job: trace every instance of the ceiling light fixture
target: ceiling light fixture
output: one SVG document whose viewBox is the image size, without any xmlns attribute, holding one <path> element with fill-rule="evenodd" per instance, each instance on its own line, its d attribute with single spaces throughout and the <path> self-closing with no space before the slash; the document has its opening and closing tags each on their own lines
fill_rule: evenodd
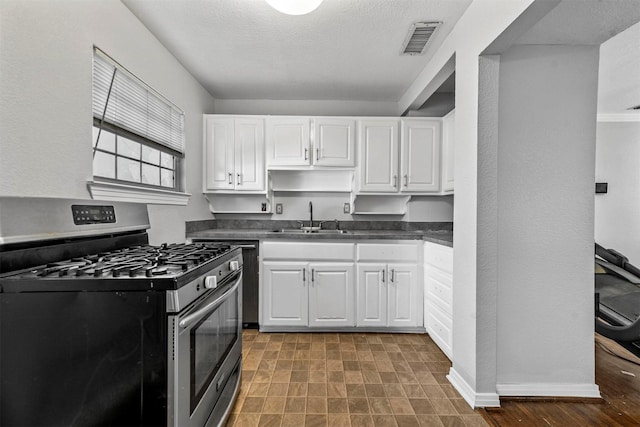
<svg viewBox="0 0 640 427">
<path fill-rule="evenodd" d="M 278 11 L 285 14 L 292 15 L 302 15 L 307 14 L 315 10 L 321 4 L 323 0 L 265 0 L 269 5 Z"/>
</svg>

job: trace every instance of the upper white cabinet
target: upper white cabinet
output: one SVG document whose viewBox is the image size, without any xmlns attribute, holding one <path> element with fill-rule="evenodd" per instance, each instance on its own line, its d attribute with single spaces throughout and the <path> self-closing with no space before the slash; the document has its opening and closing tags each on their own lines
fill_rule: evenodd
<svg viewBox="0 0 640 427">
<path fill-rule="evenodd" d="M 260 118 L 250 118 L 211 116 L 205 116 L 205 147 L 204 151 L 205 173 L 205 180 L 204 191 L 212 190 L 261 191 L 265 189 L 264 142 L 264 121 Z"/>
<path fill-rule="evenodd" d="M 412 193 L 438 193 L 440 189 L 440 165 L 441 119 L 430 119 L 417 118 L 413 119 L 366 119 L 359 122 L 359 138 L 360 160 L 359 192 L 393 193 L 401 192 Z"/>
<path fill-rule="evenodd" d="M 440 133 L 441 121 L 437 119 L 403 119 L 401 134 L 401 159 L 402 181 L 401 187 L 402 191 L 417 192 L 438 192 L 440 188 L 440 157 L 441 137 Z"/>
<path fill-rule="evenodd" d="M 316 118 L 304 117 L 266 117 L 266 127 L 268 154 L 267 158 L 269 166 L 284 167 L 307 166 L 334 166 L 351 167 L 355 166 L 355 120 L 348 118 L 320 117 Z"/>
<path fill-rule="evenodd" d="M 344 118 L 320 117 L 312 119 L 313 125 L 313 130 L 314 150 L 312 164 L 319 166 L 338 166 L 351 167 L 355 166 L 355 145 L 356 123 L 355 119 Z"/>
<path fill-rule="evenodd" d="M 442 154 L 442 192 L 445 194 L 451 194 L 454 190 L 454 158 L 455 136 L 455 110 L 450 112 L 450 113 L 443 117 Z"/>
<path fill-rule="evenodd" d="M 359 169 L 360 191 L 367 192 L 398 192 L 398 185 L 399 119 L 367 119 L 359 121 L 358 134 L 360 157 Z"/>
<path fill-rule="evenodd" d="M 310 138 L 310 119 L 306 117 L 266 117 L 267 157 L 267 162 L 269 166 L 305 166 L 310 164 L 311 155 Z"/>
</svg>

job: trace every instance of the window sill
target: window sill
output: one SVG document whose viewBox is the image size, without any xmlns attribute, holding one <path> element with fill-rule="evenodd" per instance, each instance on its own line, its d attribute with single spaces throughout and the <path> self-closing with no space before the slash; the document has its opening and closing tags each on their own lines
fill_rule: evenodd
<svg viewBox="0 0 640 427">
<path fill-rule="evenodd" d="M 186 206 L 192 194 L 168 190 L 157 189 L 119 183 L 96 181 L 89 181 L 88 186 L 92 198 L 96 200 L 115 201 L 154 204 Z"/>
</svg>

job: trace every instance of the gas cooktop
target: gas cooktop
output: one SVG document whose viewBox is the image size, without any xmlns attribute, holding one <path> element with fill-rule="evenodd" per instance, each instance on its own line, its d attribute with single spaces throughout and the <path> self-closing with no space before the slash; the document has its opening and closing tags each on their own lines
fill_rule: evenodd
<svg viewBox="0 0 640 427">
<path fill-rule="evenodd" d="M 80 282 L 92 288 L 86 290 L 100 290 L 113 289 L 114 283 L 118 283 L 118 290 L 163 289 L 177 289 L 183 283 L 193 278 L 204 270 L 210 270 L 220 264 L 226 256 L 234 251 L 235 247 L 217 243 L 194 243 L 192 244 L 164 244 L 160 246 L 139 245 L 111 251 L 80 256 L 10 273 L 0 277 L 0 285 L 4 291 L 11 290 L 15 291 L 70 290 L 78 288 Z M 130 281 L 131 285 L 121 283 Z"/>
</svg>

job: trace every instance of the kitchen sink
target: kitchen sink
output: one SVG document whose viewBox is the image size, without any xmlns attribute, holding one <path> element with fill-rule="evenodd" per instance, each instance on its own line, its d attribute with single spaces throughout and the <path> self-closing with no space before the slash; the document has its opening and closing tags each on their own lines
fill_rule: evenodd
<svg viewBox="0 0 640 427">
<path fill-rule="evenodd" d="M 349 232 L 345 230 L 330 229 L 316 230 L 311 231 L 299 229 L 276 229 L 271 232 L 278 233 L 284 233 L 307 234 L 333 234 L 331 235 L 340 234 L 345 234 Z"/>
</svg>

